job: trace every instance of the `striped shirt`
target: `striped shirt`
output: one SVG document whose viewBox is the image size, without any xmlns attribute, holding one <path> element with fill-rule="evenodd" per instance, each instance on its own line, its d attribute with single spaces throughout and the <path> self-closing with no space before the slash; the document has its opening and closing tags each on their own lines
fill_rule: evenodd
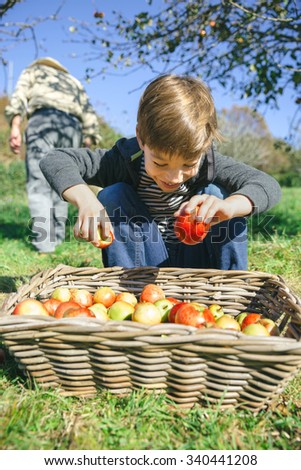
<svg viewBox="0 0 301 470">
<path fill-rule="evenodd" d="M 176 241 L 177 239 L 174 233 L 174 226 L 175 218 L 173 214 L 180 206 L 184 202 L 189 200 L 193 195 L 188 185 L 184 183 L 175 191 L 171 193 L 163 192 L 151 177 L 145 172 L 144 155 L 142 158 L 139 176 L 140 180 L 137 190 L 138 195 L 147 207 L 151 216 L 157 224 L 164 241 L 170 242 L 172 241 Z"/>
</svg>

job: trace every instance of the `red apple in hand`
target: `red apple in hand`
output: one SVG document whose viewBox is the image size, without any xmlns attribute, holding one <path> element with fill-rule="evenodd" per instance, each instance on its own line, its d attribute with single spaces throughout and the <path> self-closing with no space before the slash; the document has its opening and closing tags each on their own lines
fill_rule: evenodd
<svg viewBox="0 0 301 470">
<path fill-rule="evenodd" d="M 158 300 L 165 298 L 165 294 L 161 287 L 155 284 L 148 284 L 143 287 L 140 297 L 140 302 L 147 302 L 154 303 Z"/>
<path fill-rule="evenodd" d="M 26 299 L 24 300 L 19 302 L 15 307 L 12 313 L 12 315 L 36 315 L 49 316 L 49 314 L 43 303 L 35 299 Z"/>
<path fill-rule="evenodd" d="M 194 216 L 190 214 L 189 215 L 179 216 L 176 220 L 174 226 L 174 230 L 177 237 L 181 242 L 190 245 L 194 245 L 200 243 L 205 237 L 210 229 L 210 225 L 202 222 L 197 222 Z"/>
<path fill-rule="evenodd" d="M 149 302 L 138 302 L 136 306 L 132 315 L 132 321 L 138 322 L 141 323 L 148 325 L 153 325 L 161 323 L 161 314 L 159 310 L 153 303 Z"/>
</svg>

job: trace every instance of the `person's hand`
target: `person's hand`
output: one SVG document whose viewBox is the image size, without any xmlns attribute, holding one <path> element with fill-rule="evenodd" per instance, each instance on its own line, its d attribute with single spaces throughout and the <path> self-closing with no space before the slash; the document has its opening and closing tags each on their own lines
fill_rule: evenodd
<svg viewBox="0 0 301 470">
<path fill-rule="evenodd" d="M 77 221 L 74 227 L 74 234 L 76 238 L 81 238 L 93 243 L 97 246 L 99 239 L 97 228 L 101 227 L 102 237 L 105 238 L 109 237 L 110 232 L 114 233 L 112 225 L 104 207 L 86 184 L 80 184 L 69 188 L 63 192 L 64 199 L 78 207 L 78 216 Z"/>
<path fill-rule="evenodd" d="M 22 136 L 21 131 L 19 126 L 13 125 L 11 129 L 9 142 L 10 146 L 11 149 L 13 153 L 17 154 L 21 153 L 20 152 L 22 141 Z"/>
<path fill-rule="evenodd" d="M 250 200 L 245 196 L 237 194 L 229 197 L 223 200 L 216 197 L 217 196 L 203 194 L 194 196 L 188 201 L 182 204 L 178 210 L 174 214 L 175 217 L 188 214 L 193 214 L 198 221 L 202 221 L 205 223 L 213 225 L 232 218 L 235 217 L 242 217 L 248 215 L 252 212 L 253 206 Z"/>
</svg>

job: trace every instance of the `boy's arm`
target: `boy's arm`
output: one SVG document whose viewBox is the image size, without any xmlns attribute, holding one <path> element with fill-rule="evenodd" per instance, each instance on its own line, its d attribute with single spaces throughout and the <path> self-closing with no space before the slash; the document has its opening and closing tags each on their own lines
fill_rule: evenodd
<svg viewBox="0 0 301 470">
<path fill-rule="evenodd" d="M 263 212 L 269 209 L 278 203 L 281 197 L 281 188 L 277 181 L 271 176 L 261 171 L 243 163 L 237 161 L 232 158 L 223 156 L 216 152 L 216 169 L 216 176 L 213 183 L 220 185 L 226 189 L 231 195 L 239 195 L 244 196 L 252 202 L 252 214 Z"/>
</svg>

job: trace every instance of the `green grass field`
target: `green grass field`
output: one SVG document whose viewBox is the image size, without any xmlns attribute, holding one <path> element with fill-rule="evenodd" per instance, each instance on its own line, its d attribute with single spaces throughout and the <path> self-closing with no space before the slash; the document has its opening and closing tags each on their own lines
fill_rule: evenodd
<svg viewBox="0 0 301 470">
<path fill-rule="evenodd" d="M 276 403 L 268 410 L 255 415 L 248 411 L 209 409 L 198 405 L 189 411 L 175 407 L 162 396 L 136 391 L 126 397 L 120 398 L 105 392 L 99 392 L 97 397 L 89 399 L 60 396 L 56 390 L 45 391 L 31 387 L 19 374 L 15 364 L 12 360 L 8 360 L 0 371 L 0 449 L 79 449 L 201 449 L 223 450 L 252 449 L 288 449 L 293 450 L 301 448 L 301 374 L 292 381 Z M 76 266 L 102 266 L 100 252 L 88 243 L 76 241 L 71 233 L 76 213 L 70 208 L 66 242 L 58 248 L 56 254 L 41 257 L 32 249 L 30 241 L 29 213 L 26 199 L 24 162 L 15 160 L 9 165 L 0 163 L 0 303 L 12 292 L 38 272 L 61 263 Z M 280 274 L 296 294 L 301 295 L 301 213 L 300 208 L 301 188 L 284 188 L 282 201 L 270 213 L 249 220 L 249 269 Z"/>
</svg>

